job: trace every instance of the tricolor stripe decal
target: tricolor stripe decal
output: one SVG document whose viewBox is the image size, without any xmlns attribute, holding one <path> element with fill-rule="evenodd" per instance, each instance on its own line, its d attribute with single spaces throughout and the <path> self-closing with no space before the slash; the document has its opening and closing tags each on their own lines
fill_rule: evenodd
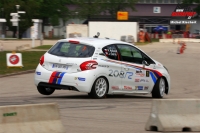
<svg viewBox="0 0 200 133">
<path fill-rule="evenodd" d="M 151 77 L 154 83 L 156 83 L 157 79 L 157 78 L 154 74 L 153 72 L 150 72 Z"/>
<path fill-rule="evenodd" d="M 56 72 L 56 71 L 52 73 L 49 80 L 49 83 L 54 84 L 60 84 L 65 73 L 66 72 L 60 73 L 62 72 Z"/>
<path fill-rule="evenodd" d="M 158 78 L 162 76 L 163 75 L 159 72 L 155 70 L 150 69 L 141 67 L 142 66 L 137 66 L 130 64 L 122 62 L 111 60 L 106 59 L 102 59 L 102 60 L 113 63 L 124 65 L 137 69 L 142 70 L 142 69 L 147 70 L 151 71 L 150 72 L 150 74 L 154 82 L 155 83 Z"/>
</svg>

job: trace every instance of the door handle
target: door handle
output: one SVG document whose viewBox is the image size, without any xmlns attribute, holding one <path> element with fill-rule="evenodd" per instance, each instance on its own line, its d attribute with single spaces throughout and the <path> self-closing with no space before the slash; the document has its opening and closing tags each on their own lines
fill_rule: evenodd
<svg viewBox="0 0 200 133">
<path fill-rule="evenodd" d="M 129 69 L 130 68 L 124 67 L 124 68 L 127 72 Z"/>
</svg>

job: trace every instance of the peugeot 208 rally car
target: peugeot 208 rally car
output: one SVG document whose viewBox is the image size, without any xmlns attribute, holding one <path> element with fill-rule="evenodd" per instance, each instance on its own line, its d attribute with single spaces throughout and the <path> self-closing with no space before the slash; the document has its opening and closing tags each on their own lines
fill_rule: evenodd
<svg viewBox="0 0 200 133">
<path fill-rule="evenodd" d="M 36 69 L 35 76 L 35 84 L 39 92 L 44 95 L 50 95 L 56 90 L 73 90 L 87 93 L 91 96 L 95 98 L 104 98 L 108 94 L 152 94 L 152 98 L 162 98 L 164 94 L 168 94 L 170 90 L 170 77 L 167 68 L 157 61 L 153 59 L 140 49 L 132 44 L 120 41 L 108 39 L 90 38 L 69 38 L 60 40 L 42 56 L 38 65 Z"/>
</svg>

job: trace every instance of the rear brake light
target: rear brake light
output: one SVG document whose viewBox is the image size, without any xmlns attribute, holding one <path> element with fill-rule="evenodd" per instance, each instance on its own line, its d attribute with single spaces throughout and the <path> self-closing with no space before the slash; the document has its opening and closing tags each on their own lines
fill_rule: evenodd
<svg viewBox="0 0 200 133">
<path fill-rule="evenodd" d="M 87 62 L 83 62 L 80 66 L 80 69 L 83 71 L 87 70 L 96 69 L 96 68 L 98 64 L 96 61 L 85 61 Z"/>
<path fill-rule="evenodd" d="M 44 54 L 40 59 L 40 65 L 43 65 L 44 61 Z"/>
<path fill-rule="evenodd" d="M 80 42 L 79 41 L 69 40 L 70 43 L 75 44 L 79 44 Z"/>
</svg>

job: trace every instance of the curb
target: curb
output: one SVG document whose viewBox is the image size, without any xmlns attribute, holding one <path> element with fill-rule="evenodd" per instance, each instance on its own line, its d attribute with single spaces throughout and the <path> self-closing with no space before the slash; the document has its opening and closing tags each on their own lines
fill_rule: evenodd
<svg viewBox="0 0 200 133">
<path fill-rule="evenodd" d="M 0 78 L 12 76 L 25 74 L 32 73 L 36 72 L 35 71 L 35 69 L 31 70 L 29 70 L 15 73 L 8 74 L 4 75 L 0 75 Z"/>
</svg>

